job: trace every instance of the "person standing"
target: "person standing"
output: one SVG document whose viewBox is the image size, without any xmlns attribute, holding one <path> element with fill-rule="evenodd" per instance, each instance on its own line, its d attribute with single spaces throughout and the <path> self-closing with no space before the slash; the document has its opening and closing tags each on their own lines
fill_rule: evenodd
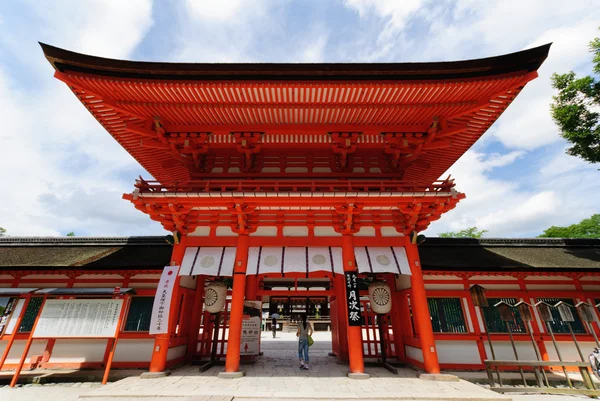
<svg viewBox="0 0 600 401">
<path fill-rule="evenodd" d="M 277 320 L 274 316 L 272 319 L 272 324 L 271 328 L 272 330 L 273 338 L 276 338 L 277 324 Z"/>
<path fill-rule="evenodd" d="M 309 369 L 308 337 L 313 335 L 313 329 L 311 325 L 307 320 L 306 315 L 301 315 L 301 320 L 296 334 L 299 339 L 298 348 L 298 352 L 300 363 L 300 368 L 305 370 Z"/>
</svg>

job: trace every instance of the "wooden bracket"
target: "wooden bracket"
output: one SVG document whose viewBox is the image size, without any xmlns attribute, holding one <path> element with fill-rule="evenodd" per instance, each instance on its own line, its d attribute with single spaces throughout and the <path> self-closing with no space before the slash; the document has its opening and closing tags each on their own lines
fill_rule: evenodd
<svg viewBox="0 0 600 401">
<path fill-rule="evenodd" d="M 361 132 L 327 132 L 331 136 L 332 142 L 332 149 L 334 153 L 338 156 L 341 168 L 345 169 L 347 165 L 347 159 L 348 155 L 353 153 L 356 151 L 357 147 L 356 143 L 358 138 L 361 134 Z"/>
</svg>

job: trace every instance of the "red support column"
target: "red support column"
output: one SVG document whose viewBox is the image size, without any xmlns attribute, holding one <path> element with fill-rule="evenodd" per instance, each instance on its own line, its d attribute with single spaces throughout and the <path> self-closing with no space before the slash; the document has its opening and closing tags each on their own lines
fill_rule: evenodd
<svg viewBox="0 0 600 401">
<path fill-rule="evenodd" d="M 220 377 L 238 377 L 244 374 L 239 372 L 240 360 L 240 352 L 242 323 L 246 281 L 246 273 L 249 243 L 247 234 L 239 234 L 235 262 L 234 271 L 229 330 L 225 367 L 225 371 L 219 374 Z M 239 375 L 230 375 L 233 373 L 239 373 Z"/>
<path fill-rule="evenodd" d="M 424 367 L 427 373 L 436 374 L 440 374 L 440 369 L 435 344 L 424 284 L 420 263 L 420 259 L 417 246 L 417 244 L 407 243 L 405 247 L 411 270 L 412 297 L 411 301 L 414 314 L 415 324 L 418 329 L 423 356 L 424 362 Z"/>
<path fill-rule="evenodd" d="M 154 347 L 149 368 L 149 372 L 154 373 L 164 372 L 166 367 L 168 350 L 171 336 L 175 333 L 177 318 L 178 303 L 180 298 L 180 288 L 179 283 L 181 277 L 177 276 L 172 293 L 169 317 L 169 333 L 156 335 L 155 340 Z M 186 247 L 186 236 L 182 236 L 179 243 L 174 245 L 172 254 L 171 265 L 181 265 Z"/>
<path fill-rule="evenodd" d="M 346 301 L 345 295 L 340 301 L 344 304 L 344 312 L 339 321 L 347 327 L 347 333 L 349 360 L 350 374 L 364 374 L 363 344 L 362 343 L 362 326 L 348 326 L 348 317 Z M 342 251 L 342 258 L 345 272 L 356 271 L 356 268 L 354 264 L 355 259 L 353 245 L 353 239 L 352 235 L 347 234 L 343 236 Z"/>
<path fill-rule="evenodd" d="M 257 295 L 258 289 L 258 280 L 257 275 L 247 275 L 246 278 L 245 294 L 247 299 L 250 300 L 256 300 L 258 299 Z"/>
<path fill-rule="evenodd" d="M 390 275 L 387 279 L 387 283 L 392 290 L 392 308 L 391 312 L 394 346 L 395 347 L 397 360 L 401 361 L 405 361 L 405 352 L 403 339 L 402 324 L 401 294 L 396 291 L 396 284 L 394 276 Z"/>
<path fill-rule="evenodd" d="M 199 333 L 202 316 L 203 304 L 205 285 L 205 276 L 197 276 L 196 286 L 191 314 L 188 337 L 188 346 L 186 356 L 186 362 L 191 362 L 197 351 Z"/>
</svg>

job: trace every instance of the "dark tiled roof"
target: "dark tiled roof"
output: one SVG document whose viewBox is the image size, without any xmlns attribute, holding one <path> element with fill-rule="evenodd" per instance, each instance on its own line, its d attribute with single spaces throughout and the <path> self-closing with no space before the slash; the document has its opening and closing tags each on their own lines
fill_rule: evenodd
<svg viewBox="0 0 600 401">
<path fill-rule="evenodd" d="M 165 237 L 130 237 L 114 238 L 80 237 L 5 237 L 0 239 L 0 268 L 33 267 L 72 267 L 83 266 L 87 269 L 138 269 L 143 268 L 152 269 L 161 268 L 170 263 L 172 247 L 165 241 Z"/>
<path fill-rule="evenodd" d="M 577 270 L 600 269 L 600 240 L 592 239 L 480 239 L 428 238 L 420 247 L 421 262 L 424 270 L 473 270 L 477 271 L 551 269 L 573 269 Z M 123 237 L 119 238 L 87 237 L 52 237 L 48 238 L 24 237 L 0 237 L 0 269 L 58 267 L 86 267 L 86 269 L 138 269 L 142 268 L 157 269 L 169 264 L 172 248 L 163 237 Z"/>
<path fill-rule="evenodd" d="M 561 269 L 600 269 L 600 239 L 557 239 L 553 238 L 515 239 L 466 239 L 444 238 L 428 238 L 420 247 L 421 262 L 424 270 L 474 270 L 479 271 L 502 270 Z"/>
</svg>

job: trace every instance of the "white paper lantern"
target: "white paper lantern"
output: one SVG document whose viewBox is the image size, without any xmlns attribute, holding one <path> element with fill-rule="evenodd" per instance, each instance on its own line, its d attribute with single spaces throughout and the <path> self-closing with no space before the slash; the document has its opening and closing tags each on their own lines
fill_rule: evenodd
<svg viewBox="0 0 600 401">
<path fill-rule="evenodd" d="M 223 282 L 217 281 L 213 281 L 206 286 L 205 293 L 205 309 L 210 313 L 217 313 L 222 311 L 225 305 L 226 300 L 227 296 L 227 286 Z"/>
<path fill-rule="evenodd" d="M 374 313 L 379 314 L 385 314 L 391 311 L 392 303 L 392 296 L 390 287 L 386 283 L 382 281 L 376 281 L 369 285 L 368 291 L 370 304 L 372 309 Z"/>
</svg>

